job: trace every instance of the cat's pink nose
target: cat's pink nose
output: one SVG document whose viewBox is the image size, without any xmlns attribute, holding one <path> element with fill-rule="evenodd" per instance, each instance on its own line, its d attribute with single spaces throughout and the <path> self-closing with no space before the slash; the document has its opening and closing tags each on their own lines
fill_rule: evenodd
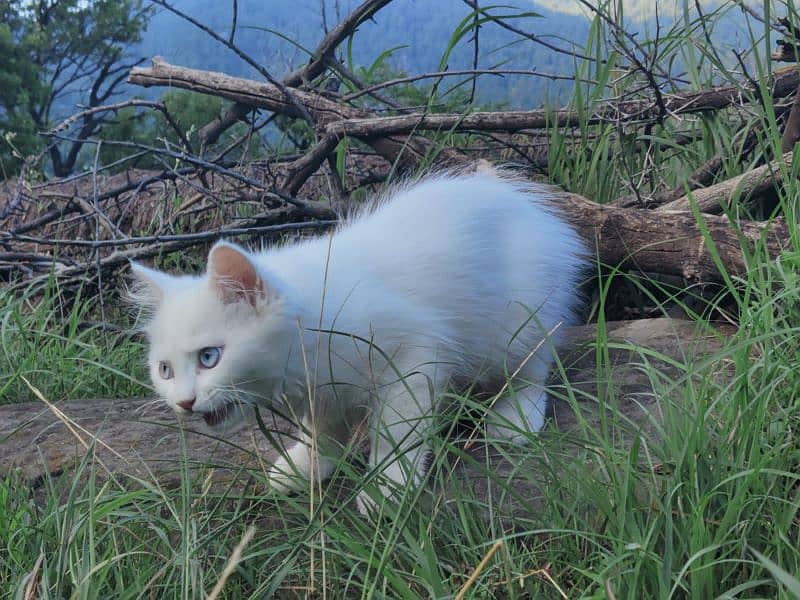
<svg viewBox="0 0 800 600">
<path fill-rule="evenodd" d="M 195 398 L 191 398 L 191 399 L 181 401 L 177 403 L 177 406 L 185 410 L 190 411 L 191 411 L 193 406 L 195 402 Z"/>
</svg>

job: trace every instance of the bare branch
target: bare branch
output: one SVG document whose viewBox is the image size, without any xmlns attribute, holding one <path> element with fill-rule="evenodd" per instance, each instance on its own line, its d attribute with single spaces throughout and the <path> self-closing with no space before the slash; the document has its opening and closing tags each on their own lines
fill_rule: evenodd
<svg viewBox="0 0 800 600">
<path fill-rule="evenodd" d="M 358 7 L 324 37 L 314 51 L 313 56 L 308 64 L 294 71 L 283 78 L 283 83 L 288 86 L 295 87 L 314 79 L 326 69 L 326 59 L 332 56 L 338 46 L 355 31 L 359 24 L 373 17 L 381 9 L 393 0 L 367 0 Z"/>
<path fill-rule="evenodd" d="M 746 198 L 756 196 L 770 190 L 774 189 L 782 182 L 784 173 L 790 173 L 792 168 L 792 152 L 787 152 L 781 159 L 756 168 L 707 188 L 698 189 L 691 193 L 691 197 L 687 195 L 662 205 L 658 211 L 689 211 L 693 200 L 701 212 L 712 213 L 719 213 L 736 197 Z"/>
<path fill-rule="evenodd" d="M 568 76 L 540 72 L 535 70 L 509 69 L 495 68 L 497 69 L 471 69 L 439 71 L 392 79 L 366 87 L 358 91 L 342 96 L 340 101 L 349 102 L 382 89 L 406 83 L 410 83 L 425 79 L 439 79 L 444 77 L 490 75 L 500 77 L 504 75 L 516 75 L 533 76 L 555 81 L 561 80 L 568 81 L 577 81 L 583 83 L 595 84 L 595 81 Z"/>
<path fill-rule="evenodd" d="M 370 117 L 372 113 L 367 110 L 340 104 L 318 93 L 302 90 L 293 91 L 295 103 L 288 102 L 278 88 L 272 84 L 232 77 L 221 73 L 204 71 L 173 66 L 160 59 L 154 59 L 152 68 L 133 68 L 128 82 L 142 86 L 161 85 L 182 88 L 218 96 L 254 107 L 264 108 L 293 117 L 301 117 L 296 104 L 301 104 L 312 116 L 313 120 L 324 136 L 324 126 L 335 121 L 363 117 Z M 397 162 L 404 169 L 411 168 L 437 149 L 433 142 L 420 136 L 399 140 L 384 136 L 367 137 L 364 141 L 390 162 Z M 457 162 L 464 159 L 458 151 L 445 148 L 440 150 L 442 162 Z"/>
<path fill-rule="evenodd" d="M 324 71 L 328 59 L 333 57 L 335 50 L 341 43 L 345 39 L 354 32 L 358 24 L 371 17 L 392 0 L 369 0 L 361 5 L 335 28 L 325 36 L 316 49 L 309 63 L 287 75 L 282 82 L 284 86 L 295 87 L 306 81 L 312 80 Z M 220 116 L 201 128 L 199 134 L 202 141 L 207 145 L 215 143 L 223 132 L 240 120 L 253 109 L 250 105 L 237 103 Z"/>
<path fill-rule="evenodd" d="M 303 105 L 297 102 L 294 98 L 293 94 L 286 85 L 274 79 L 270 73 L 258 62 L 254 60 L 234 43 L 230 40 L 224 38 L 218 34 L 212 29 L 180 10 L 174 7 L 164 0 L 149 0 L 152 2 L 165 8 L 203 31 L 211 37 L 225 46 L 237 54 L 240 58 L 259 72 L 265 79 L 279 90 L 285 101 L 295 106 L 300 116 L 313 125 L 312 118 Z"/>
<path fill-rule="evenodd" d="M 118 248 L 128 246 L 149 244 L 154 245 L 174 242 L 199 243 L 214 240 L 224 236 L 258 235 L 269 233 L 283 233 L 295 231 L 326 229 L 335 225 L 340 221 L 334 220 L 286 223 L 273 225 L 234 226 L 184 234 L 129 237 L 123 239 L 89 240 L 54 239 L 31 236 L 5 236 L 0 239 L 12 239 L 17 241 L 34 243 L 39 245 L 64 247 L 71 246 L 83 247 L 92 249 L 103 248 Z M 48 258 L 51 262 L 59 259 L 46 255 L 35 255 L 34 259 L 41 262 Z M 10 253 L 0 253 L 0 257 L 9 258 Z M 75 267 L 74 261 L 65 261 L 60 262 L 69 262 Z M 21 260 L 25 257 L 16 257 Z"/>
</svg>

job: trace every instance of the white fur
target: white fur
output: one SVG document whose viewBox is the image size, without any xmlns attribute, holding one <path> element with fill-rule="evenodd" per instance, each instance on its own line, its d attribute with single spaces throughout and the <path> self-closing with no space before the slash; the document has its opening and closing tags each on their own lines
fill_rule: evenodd
<svg viewBox="0 0 800 600">
<path fill-rule="evenodd" d="M 541 429 L 546 404 L 545 385 L 560 327 L 574 321 L 577 287 L 585 263 L 585 248 L 576 233 L 557 215 L 552 188 L 517 181 L 494 174 L 479 173 L 468 175 L 439 175 L 394 191 L 391 196 L 343 225 L 333 234 L 255 253 L 246 253 L 267 291 L 254 302 L 224 302 L 209 275 L 173 277 L 135 265 L 134 269 L 143 289 L 138 298 L 154 310 L 146 329 L 151 343 L 149 362 L 155 388 L 175 410 L 182 399 L 197 397 L 192 410 L 205 413 L 232 401 L 242 408 L 257 402 L 298 421 L 304 428 L 303 438 L 272 469 L 273 486 L 295 490 L 304 478 L 329 476 L 337 449 L 347 442 L 360 410 L 370 414 L 371 463 L 385 474 L 384 495 L 390 495 L 392 485 L 420 478 L 430 415 L 451 380 L 511 381 L 508 393 L 496 403 L 488 432 L 521 440 L 523 432 Z M 197 350 L 207 346 L 225 346 L 218 366 L 209 370 L 197 369 Z M 157 362 L 169 360 L 176 376 L 162 381 Z M 358 504 L 364 511 L 374 502 L 362 493 Z"/>
</svg>

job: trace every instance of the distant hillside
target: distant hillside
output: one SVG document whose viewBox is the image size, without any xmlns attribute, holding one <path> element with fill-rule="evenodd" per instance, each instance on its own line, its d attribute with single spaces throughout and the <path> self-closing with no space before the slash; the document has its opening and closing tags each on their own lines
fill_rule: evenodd
<svg viewBox="0 0 800 600">
<path fill-rule="evenodd" d="M 471 11 L 462 0 L 397 0 L 378 13 L 374 21 L 362 24 L 352 48 L 353 63 L 368 66 L 385 51 L 396 47 L 389 60 L 391 67 L 411 74 L 438 70 L 453 31 Z M 303 62 L 307 56 L 283 36 L 311 50 L 323 34 L 323 5 L 328 28 L 332 27 L 359 3 L 355 0 L 239 0 L 236 42 L 255 59 L 260 61 L 277 77 Z M 258 74 L 234 54 L 185 21 L 161 9 L 153 18 L 137 54 L 147 57 L 159 55 L 176 64 L 220 71 L 235 75 L 260 78 Z M 543 73 L 573 73 L 574 63 L 570 56 L 557 53 L 505 30 L 491 22 L 480 29 L 480 67 L 502 66 L 513 69 L 535 69 Z M 565 15 L 537 8 L 533 3 L 517 0 L 497 4 L 516 5 L 518 9 L 494 8 L 498 15 L 537 11 L 542 17 L 528 16 L 510 21 L 515 26 L 565 48 L 582 48 L 588 29 L 588 21 L 584 16 Z M 506 76 L 482 78 L 478 89 L 479 102 L 493 102 L 520 108 L 539 106 L 547 99 L 559 103 L 567 87 L 546 78 Z M 231 3 L 217 0 L 175 0 L 174 5 L 227 37 L 230 31 L 232 16 Z M 472 62 L 471 35 L 456 46 L 446 63 L 450 69 L 471 68 Z"/>
</svg>

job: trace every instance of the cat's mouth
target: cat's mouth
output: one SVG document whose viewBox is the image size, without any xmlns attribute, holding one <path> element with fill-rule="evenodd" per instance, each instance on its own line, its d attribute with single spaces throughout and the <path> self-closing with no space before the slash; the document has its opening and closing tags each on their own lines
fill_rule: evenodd
<svg viewBox="0 0 800 600">
<path fill-rule="evenodd" d="M 235 408 L 233 404 L 227 403 L 209 412 L 201 413 L 206 424 L 211 427 L 216 427 L 228 420 Z"/>
</svg>

